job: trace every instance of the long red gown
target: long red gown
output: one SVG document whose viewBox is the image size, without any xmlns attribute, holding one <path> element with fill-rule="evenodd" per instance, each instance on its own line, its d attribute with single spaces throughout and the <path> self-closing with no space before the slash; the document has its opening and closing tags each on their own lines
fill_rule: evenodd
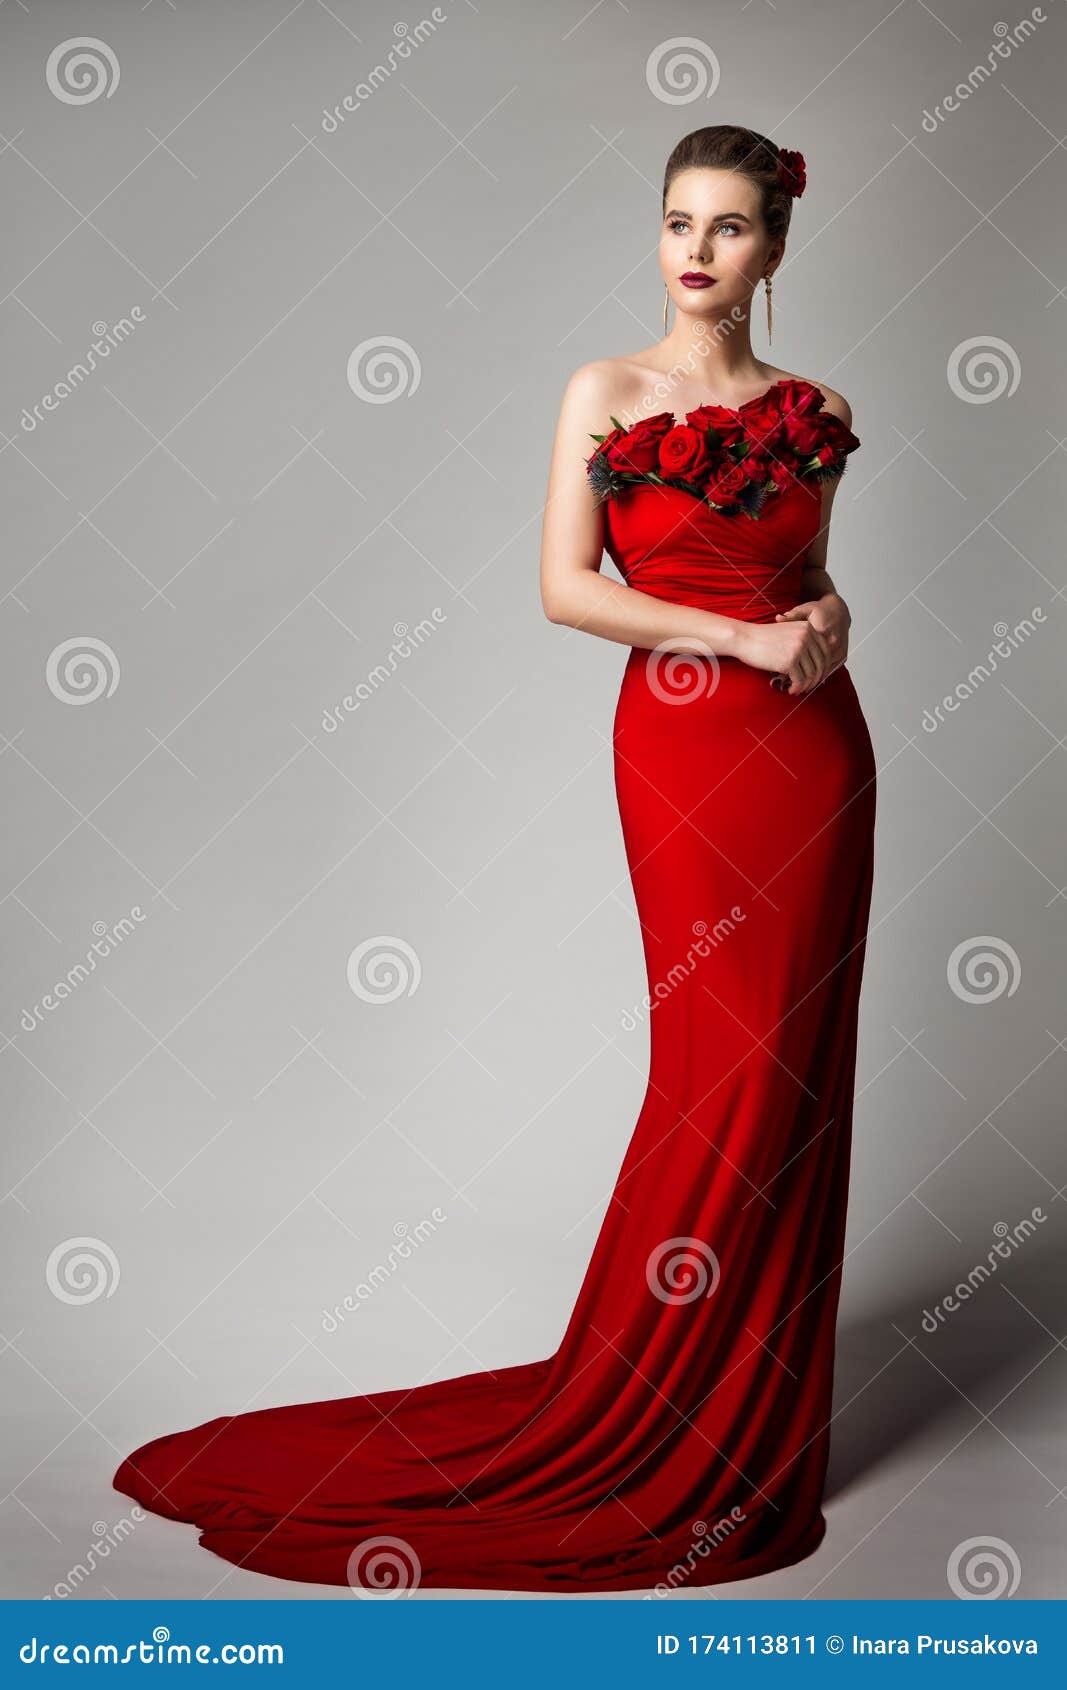
<svg viewBox="0 0 1067 1690">
<path fill-rule="evenodd" d="M 623 673 L 614 726 L 615 772 L 622 827 L 647 962 L 651 1051 L 648 1090 L 576 1302 L 556 1353 L 536 1362 L 402 1389 L 229 1415 L 150 1441 L 122 1462 L 113 1484 L 152 1512 L 199 1526 L 199 1543 L 227 1561 L 277 1577 L 380 1591 L 420 1586 L 567 1593 L 719 1584 L 783 1568 L 812 1553 L 827 1529 L 821 1506 L 828 1452 L 835 1335 L 848 1187 L 858 1004 L 871 890 L 876 780 L 870 737 L 848 670 L 841 667 L 811 693 L 791 698 L 737 659 L 668 659 L 634 648 Z M 607 549 L 625 580 L 647 594 L 761 621 L 799 601 L 802 560 L 820 525 L 819 485 L 799 482 L 767 500 L 759 520 L 717 512 L 681 490 L 642 484 L 605 505 Z"/>
</svg>

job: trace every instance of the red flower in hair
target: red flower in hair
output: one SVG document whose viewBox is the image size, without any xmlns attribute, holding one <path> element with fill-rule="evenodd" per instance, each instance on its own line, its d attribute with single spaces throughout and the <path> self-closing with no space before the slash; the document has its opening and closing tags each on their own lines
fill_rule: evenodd
<svg viewBox="0 0 1067 1690">
<path fill-rule="evenodd" d="M 806 184 L 806 166 L 802 152 L 780 148 L 778 154 L 778 179 L 780 184 L 791 196 L 799 198 L 803 194 Z"/>
</svg>

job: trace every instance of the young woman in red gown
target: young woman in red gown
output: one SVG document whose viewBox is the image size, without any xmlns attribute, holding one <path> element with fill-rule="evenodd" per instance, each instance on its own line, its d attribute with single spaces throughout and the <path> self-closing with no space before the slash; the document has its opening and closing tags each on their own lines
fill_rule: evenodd
<svg viewBox="0 0 1067 1690">
<path fill-rule="evenodd" d="M 820 1542 L 850 1151 L 858 1002 L 871 890 L 875 771 L 868 731 L 844 661 L 850 617 L 824 568 L 830 505 L 854 437 L 841 395 L 757 361 L 748 332 L 753 294 L 780 264 L 793 201 L 804 189 L 804 161 L 751 131 L 721 125 L 684 138 L 667 164 L 660 257 L 675 323 L 663 340 L 639 354 L 584 366 L 569 382 L 559 419 L 544 526 L 541 591 L 549 619 L 629 647 L 614 724 L 616 789 L 649 979 L 651 1055 L 647 1093 L 574 1308 L 556 1352 L 541 1361 L 397 1390 L 229 1415 L 151 1441 L 123 1462 L 113 1483 L 153 1512 L 200 1527 L 200 1543 L 229 1562 L 278 1577 L 371 1590 L 437 1587 L 569 1593 L 714 1585 L 769 1572 L 807 1557 Z M 605 548 L 622 581 L 599 574 Z"/>
</svg>

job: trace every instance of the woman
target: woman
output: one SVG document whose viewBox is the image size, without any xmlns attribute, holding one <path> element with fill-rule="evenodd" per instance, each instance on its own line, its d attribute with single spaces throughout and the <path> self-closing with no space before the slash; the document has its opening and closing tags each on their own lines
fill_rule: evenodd
<svg viewBox="0 0 1067 1690">
<path fill-rule="evenodd" d="M 653 348 L 582 368 L 567 386 L 553 453 L 542 557 L 543 604 L 550 619 L 630 647 L 614 722 L 615 783 L 648 969 L 651 1060 L 647 1093 L 575 1306 L 557 1351 L 545 1360 L 399 1390 L 229 1416 L 151 1442 L 124 1461 L 113 1482 L 149 1509 L 202 1527 L 201 1543 L 230 1562 L 285 1578 L 388 1590 L 407 1586 L 585 1592 L 725 1583 L 796 1563 L 820 1543 L 849 1160 L 858 1000 L 871 887 L 875 776 L 870 738 L 844 662 L 850 616 L 825 570 L 828 514 L 846 457 L 858 444 L 844 398 L 756 360 L 748 331 L 752 298 L 781 262 L 793 199 L 804 190 L 804 161 L 749 130 L 720 125 L 685 137 L 667 162 L 660 257 L 675 324 Z M 598 573 L 605 546 L 623 580 Z"/>
</svg>

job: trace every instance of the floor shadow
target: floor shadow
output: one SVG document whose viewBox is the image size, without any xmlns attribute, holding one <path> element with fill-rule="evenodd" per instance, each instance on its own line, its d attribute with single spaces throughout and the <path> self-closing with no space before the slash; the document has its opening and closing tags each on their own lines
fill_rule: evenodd
<svg viewBox="0 0 1067 1690">
<path fill-rule="evenodd" d="M 1067 1241 L 1043 1237 L 1041 1227 L 954 1311 L 937 1318 L 936 1309 L 953 1289 L 948 1273 L 935 1283 L 932 1275 L 925 1288 L 887 1301 L 862 1317 L 838 1326 L 831 1455 L 825 1495 L 828 1501 L 848 1490 L 859 1478 L 880 1468 L 897 1451 L 950 1417 L 955 1425 L 970 1412 L 960 1393 L 986 1414 L 1053 1348 L 1058 1327 L 1056 1287 L 1062 1285 L 1067 1261 Z M 1050 1371 L 1047 1389 L 1058 1396 L 1059 1378 Z M 910 1337 L 914 1345 L 892 1359 Z M 1040 1388 L 1041 1368 L 1033 1375 L 1035 1388 Z M 931 1311 L 925 1328 L 924 1311 Z"/>
</svg>

